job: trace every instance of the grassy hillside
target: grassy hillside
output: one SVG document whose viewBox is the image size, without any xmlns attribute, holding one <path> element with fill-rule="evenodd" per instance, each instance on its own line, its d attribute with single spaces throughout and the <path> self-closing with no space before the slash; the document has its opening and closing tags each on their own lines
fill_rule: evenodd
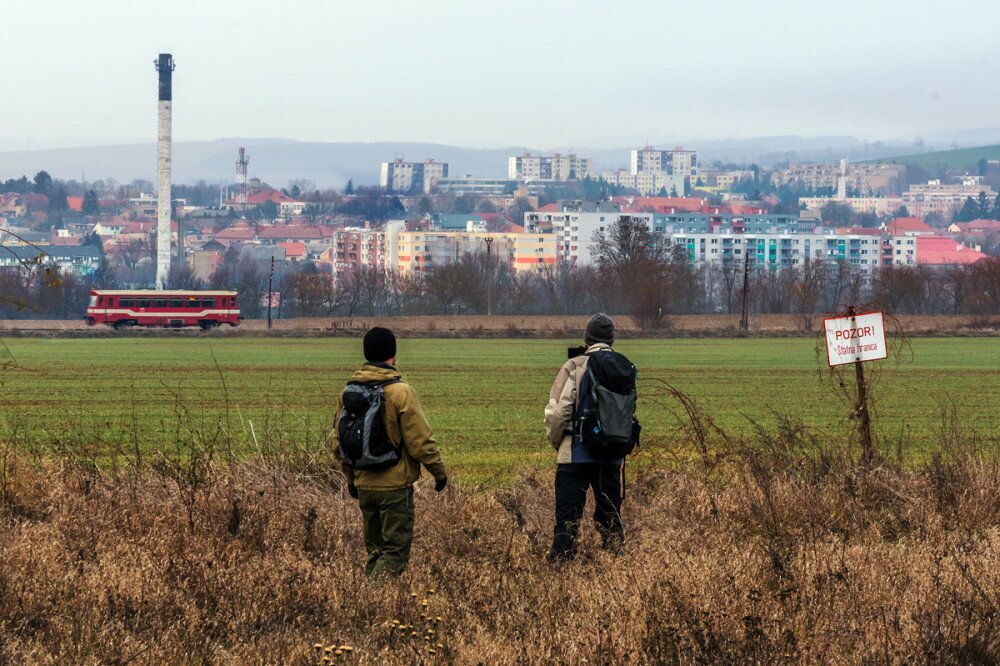
<svg viewBox="0 0 1000 666">
<path fill-rule="evenodd" d="M 943 167 L 969 170 L 974 173 L 980 159 L 995 160 L 1000 159 L 1000 144 L 996 145 L 983 146 L 902 156 L 870 161 L 874 163 L 896 163 L 917 166 L 929 170 L 933 170 Z"/>
</svg>

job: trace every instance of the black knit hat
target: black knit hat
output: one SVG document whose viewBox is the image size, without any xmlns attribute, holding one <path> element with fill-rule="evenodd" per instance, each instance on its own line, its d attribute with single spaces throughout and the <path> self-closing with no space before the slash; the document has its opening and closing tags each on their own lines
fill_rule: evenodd
<svg viewBox="0 0 1000 666">
<path fill-rule="evenodd" d="M 586 326 L 584 340 L 589 346 L 598 343 L 613 344 L 614 340 L 614 324 L 610 317 L 603 313 L 597 313 L 590 318 Z"/>
<path fill-rule="evenodd" d="M 372 327 L 365 335 L 363 341 L 363 350 L 365 359 L 370 362 L 384 362 L 396 356 L 396 338 L 392 331 L 383 327 Z"/>
</svg>

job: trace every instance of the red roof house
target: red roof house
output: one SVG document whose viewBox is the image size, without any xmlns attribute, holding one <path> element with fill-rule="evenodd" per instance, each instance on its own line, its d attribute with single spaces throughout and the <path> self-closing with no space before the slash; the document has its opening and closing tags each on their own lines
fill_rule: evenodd
<svg viewBox="0 0 1000 666">
<path fill-rule="evenodd" d="M 332 234 L 331 232 L 324 233 L 324 229 L 313 225 L 273 225 L 275 226 L 264 227 L 260 229 L 257 235 L 258 239 L 265 241 L 285 241 L 289 242 L 300 241 L 321 241 L 325 238 L 330 238 Z"/>
<path fill-rule="evenodd" d="M 291 261 L 301 261 L 306 259 L 307 255 L 307 249 L 305 244 L 300 242 L 279 242 L 277 245 L 285 249 L 285 259 Z"/>
<path fill-rule="evenodd" d="M 972 235 L 984 235 L 992 233 L 1000 233 L 1000 221 L 989 219 L 978 219 L 967 222 L 957 224 L 960 233 Z"/>
<path fill-rule="evenodd" d="M 972 249 L 948 237 L 933 235 L 921 235 L 916 238 L 917 246 L 917 263 L 923 265 L 944 265 L 971 264 L 988 256 L 982 252 Z"/>
<path fill-rule="evenodd" d="M 214 239 L 227 247 L 233 243 L 241 243 L 253 241 L 255 235 L 254 230 L 247 225 L 238 225 L 220 230 L 214 234 Z"/>
<path fill-rule="evenodd" d="M 897 217 L 886 225 L 886 231 L 892 235 L 904 235 L 933 234 L 935 231 L 920 218 L 914 217 Z"/>
</svg>

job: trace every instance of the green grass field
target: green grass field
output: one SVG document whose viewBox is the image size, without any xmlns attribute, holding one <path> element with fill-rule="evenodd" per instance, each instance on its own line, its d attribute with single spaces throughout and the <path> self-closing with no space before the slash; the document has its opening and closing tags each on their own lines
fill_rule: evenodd
<svg viewBox="0 0 1000 666">
<path fill-rule="evenodd" d="M 351 371 L 360 364 L 360 340 L 350 339 L 178 338 L 174 339 L 7 339 L 6 344 L 17 366 L 0 370 L 0 391 L 3 397 L 0 435 L 44 446 L 83 446 L 95 442 L 129 445 L 135 440 L 147 447 L 170 444 L 176 436 L 178 415 L 202 427 L 221 422 L 228 402 L 231 422 L 243 447 L 279 431 L 287 442 L 317 442 L 329 430 L 336 398 Z M 400 340 L 399 370 L 417 390 L 448 461 L 462 478 L 478 481 L 507 478 L 523 467 L 549 467 L 554 457 L 543 436 L 540 420 L 550 384 L 564 358 L 568 341 L 534 340 L 422 340 Z M 623 341 L 618 347 L 640 367 L 640 414 L 645 436 L 664 442 L 677 423 L 656 380 L 664 380 L 694 398 L 706 414 L 731 433 L 750 431 L 749 418 L 773 424 L 775 413 L 789 413 L 829 435 L 850 429 L 847 406 L 821 377 L 812 339 L 780 339 Z M 993 339 L 917 339 L 903 365 L 887 365 L 876 391 L 879 430 L 892 439 L 907 429 L 916 455 L 933 451 L 941 407 L 952 399 L 989 446 L 997 443 L 1000 426 L 1000 341 Z"/>
</svg>

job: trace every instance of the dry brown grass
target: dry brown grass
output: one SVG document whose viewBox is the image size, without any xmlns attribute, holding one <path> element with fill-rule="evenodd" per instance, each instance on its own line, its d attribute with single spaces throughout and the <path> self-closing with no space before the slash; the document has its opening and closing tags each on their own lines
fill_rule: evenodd
<svg viewBox="0 0 1000 666">
<path fill-rule="evenodd" d="M 692 421 L 673 440 L 684 439 L 684 448 L 672 453 L 665 440 L 650 444 L 634 466 L 626 500 L 627 549 L 618 559 L 600 550 L 589 523 L 579 561 L 559 566 L 545 562 L 554 511 L 551 477 L 523 476 L 514 486 L 492 491 L 460 487 L 437 496 L 422 485 L 417 492 L 418 531 L 410 570 L 400 579 L 373 583 L 363 579 L 360 516 L 322 451 L 290 456 L 264 447 L 257 458 L 236 461 L 199 434 L 147 461 L 119 456 L 29 452 L 10 440 L 0 450 L 0 663 L 315 663 L 323 659 L 365 663 L 669 663 L 878 662 L 970 663 L 995 660 L 1000 653 L 1000 467 L 963 433 L 953 412 L 942 419 L 942 453 L 920 468 L 887 461 L 870 470 L 858 469 L 840 443 L 825 441 L 787 418 L 773 431 L 760 429 L 753 441 L 732 441 L 692 410 Z M 315 650 L 316 645 L 354 648 L 338 655 Z"/>
</svg>

